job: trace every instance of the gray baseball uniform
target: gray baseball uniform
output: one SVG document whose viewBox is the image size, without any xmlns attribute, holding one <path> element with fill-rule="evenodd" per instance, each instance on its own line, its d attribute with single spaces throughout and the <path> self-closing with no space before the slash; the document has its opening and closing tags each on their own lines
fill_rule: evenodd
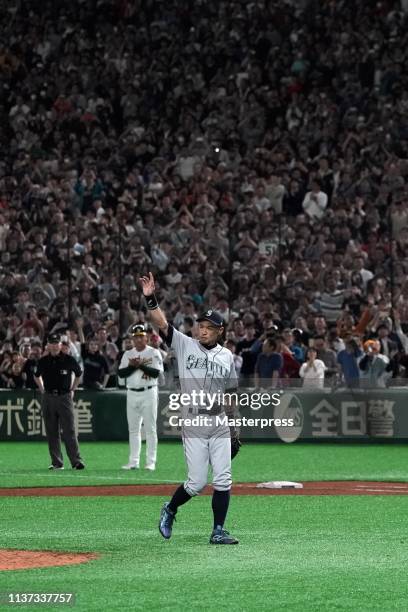
<svg viewBox="0 0 408 612">
<path fill-rule="evenodd" d="M 182 437 L 189 476 L 183 486 L 190 496 L 198 495 L 207 483 L 209 465 L 212 469 L 214 490 L 227 491 L 231 488 L 231 443 L 229 426 L 219 422 L 225 414 L 222 406 L 216 403 L 208 410 L 211 403 L 198 405 L 192 401 L 181 409 L 181 418 L 191 418 L 202 415 L 207 417 L 204 425 L 192 426 L 182 425 Z M 192 395 L 203 391 L 213 397 L 235 388 L 238 384 L 232 352 L 218 344 L 211 349 L 207 349 L 196 340 L 181 333 L 170 325 L 166 340 L 175 352 L 178 364 L 181 393 Z"/>
</svg>

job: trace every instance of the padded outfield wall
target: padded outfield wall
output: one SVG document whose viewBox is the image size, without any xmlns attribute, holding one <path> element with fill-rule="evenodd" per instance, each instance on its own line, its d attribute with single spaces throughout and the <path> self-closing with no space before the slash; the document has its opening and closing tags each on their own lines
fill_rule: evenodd
<svg viewBox="0 0 408 612">
<path fill-rule="evenodd" d="M 254 391 L 241 390 L 240 414 L 247 419 L 241 429 L 241 439 L 265 439 L 292 442 L 299 440 L 317 441 L 322 440 L 408 440 L 408 392 L 406 388 L 379 390 L 336 390 L 309 391 L 301 389 L 287 389 L 281 394 L 279 405 L 260 405 L 259 394 L 255 396 Z M 80 391 L 75 394 L 75 406 L 76 424 L 79 440 L 98 441 L 123 441 L 128 439 L 126 412 L 126 392 L 122 390 L 108 390 L 100 392 Z M 34 391 L 11 391 L 5 390 L 0 392 L 0 441 L 34 441 L 45 440 L 45 431 L 41 415 L 40 394 Z M 180 427 L 170 425 L 177 420 L 178 410 L 170 409 L 169 402 L 170 392 L 159 391 L 158 434 L 160 439 L 180 438 Z M 248 395 L 253 400 L 252 405 L 248 405 Z"/>
</svg>

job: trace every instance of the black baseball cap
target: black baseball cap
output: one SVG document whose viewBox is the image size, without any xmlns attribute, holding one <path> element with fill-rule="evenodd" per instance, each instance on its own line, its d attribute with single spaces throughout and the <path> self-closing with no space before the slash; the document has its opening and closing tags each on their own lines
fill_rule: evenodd
<svg viewBox="0 0 408 612">
<path fill-rule="evenodd" d="M 211 322 L 214 326 L 219 327 L 221 327 L 225 325 L 223 318 L 217 311 L 210 309 L 197 318 L 197 322 L 206 321 L 204 320 Z"/>
<path fill-rule="evenodd" d="M 61 337 L 59 334 L 55 333 L 54 334 L 50 334 L 48 337 L 48 343 L 51 344 L 59 344 L 61 341 Z"/>
<path fill-rule="evenodd" d="M 142 324 L 136 324 L 132 326 L 130 330 L 129 335 L 133 337 L 136 336 L 142 336 L 146 335 L 146 330 L 144 325 Z"/>
</svg>

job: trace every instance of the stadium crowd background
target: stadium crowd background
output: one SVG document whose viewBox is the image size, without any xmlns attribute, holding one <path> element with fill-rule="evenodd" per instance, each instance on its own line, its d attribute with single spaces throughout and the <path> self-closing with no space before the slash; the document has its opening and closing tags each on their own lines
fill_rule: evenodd
<svg viewBox="0 0 408 612">
<path fill-rule="evenodd" d="M 296 379 L 308 345 L 315 344 L 327 368 L 326 377 L 358 378 L 362 371 L 355 365 L 374 346 L 363 342 L 378 338 L 389 378 L 406 377 L 408 313 L 408 143 L 407 2 L 275 0 L 216 2 L 177 0 L 73 0 L 69 3 L 0 0 L 3 19 L 0 30 L 0 137 L 0 331 L 1 349 L 0 384 L 4 387 L 30 386 L 33 366 L 50 331 L 66 333 L 67 348 L 80 358 L 80 339 L 97 339 L 99 351 L 107 359 L 110 385 L 116 384 L 114 375 L 126 331 L 133 322 L 145 321 L 145 309 L 137 279 L 149 269 L 157 279 L 157 297 L 176 326 L 190 333 L 197 312 L 209 307 L 219 310 L 227 323 L 226 341 L 234 351 L 243 380 L 251 380 L 263 339 L 273 337 L 265 352 L 281 354 L 280 376 Z M 171 352 L 163 346 L 169 372 L 173 369 Z M 369 373 L 374 382 L 383 371 Z M 108 380 L 102 371 L 100 387 Z"/>
</svg>

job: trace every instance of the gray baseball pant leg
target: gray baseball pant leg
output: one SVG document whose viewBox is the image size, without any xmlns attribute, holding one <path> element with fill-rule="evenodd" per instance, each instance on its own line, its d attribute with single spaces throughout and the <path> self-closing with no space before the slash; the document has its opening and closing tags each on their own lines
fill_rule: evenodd
<svg viewBox="0 0 408 612">
<path fill-rule="evenodd" d="M 220 491 L 229 491 L 232 485 L 231 464 L 231 441 L 229 433 L 227 434 L 219 435 L 216 437 L 211 437 L 209 441 L 209 459 L 212 470 L 213 477 L 212 482 L 214 489 Z"/>
<path fill-rule="evenodd" d="M 191 432 L 187 433 L 183 432 L 183 443 L 188 472 L 187 480 L 184 483 L 184 487 L 187 493 L 191 496 L 199 495 L 202 490 L 207 484 L 209 463 L 209 442 L 208 438 L 195 436 Z"/>
<path fill-rule="evenodd" d="M 58 402 L 58 413 L 62 429 L 62 438 L 64 442 L 67 454 L 70 460 L 72 466 L 82 460 L 80 454 L 78 442 L 75 427 L 74 410 L 73 401 L 70 394 L 57 396 Z"/>
<path fill-rule="evenodd" d="M 50 456 L 52 464 L 57 467 L 63 465 L 63 459 L 61 450 L 60 427 L 58 413 L 56 406 L 55 397 L 47 394 L 42 395 L 42 411 Z"/>
</svg>

